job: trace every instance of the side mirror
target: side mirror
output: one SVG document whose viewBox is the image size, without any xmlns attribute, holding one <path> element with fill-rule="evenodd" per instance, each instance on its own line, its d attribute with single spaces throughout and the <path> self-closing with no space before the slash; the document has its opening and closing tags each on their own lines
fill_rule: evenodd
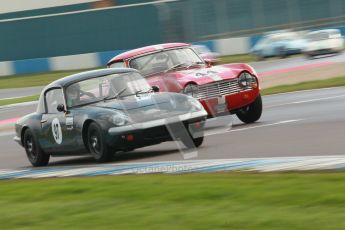
<svg viewBox="0 0 345 230">
<path fill-rule="evenodd" d="M 61 112 L 65 112 L 66 111 L 65 108 L 63 104 L 58 104 L 57 107 L 57 111 Z"/>
<path fill-rule="evenodd" d="M 214 59 L 204 59 L 205 62 L 208 67 L 210 67 L 216 64 L 218 62 Z"/>
<path fill-rule="evenodd" d="M 152 91 L 155 92 L 159 92 L 160 90 L 161 89 L 157 86 L 152 86 Z"/>
</svg>

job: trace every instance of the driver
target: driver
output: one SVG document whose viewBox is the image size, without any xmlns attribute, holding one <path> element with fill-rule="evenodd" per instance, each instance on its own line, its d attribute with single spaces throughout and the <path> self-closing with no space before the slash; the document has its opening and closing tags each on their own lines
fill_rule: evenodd
<svg viewBox="0 0 345 230">
<path fill-rule="evenodd" d="M 165 63 L 165 64 L 169 61 L 169 57 L 168 54 L 164 53 L 160 53 L 156 54 L 155 58 L 157 63 Z"/>
<path fill-rule="evenodd" d="M 70 107 L 74 106 L 79 104 L 80 100 L 80 85 L 77 83 L 75 83 L 67 88 L 66 92 L 67 96 L 67 106 Z"/>
<path fill-rule="evenodd" d="M 169 63 L 168 65 L 169 59 L 169 58 L 168 54 L 161 52 L 155 55 L 155 61 L 152 66 L 152 68 L 156 71 L 154 72 L 163 71 L 169 68 Z"/>
</svg>

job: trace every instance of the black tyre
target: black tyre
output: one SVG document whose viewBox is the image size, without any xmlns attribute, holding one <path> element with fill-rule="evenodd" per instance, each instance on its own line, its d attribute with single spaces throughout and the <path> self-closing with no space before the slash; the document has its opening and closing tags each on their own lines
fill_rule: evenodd
<svg viewBox="0 0 345 230">
<path fill-rule="evenodd" d="M 193 142 L 195 146 L 196 147 L 200 147 L 202 144 L 204 140 L 204 136 L 196 138 L 193 138 Z"/>
<path fill-rule="evenodd" d="M 284 47 L 279 47 L 278 49 L 277 47 L 277 52 L 276 53 L 278 57 L 282 58 L 286 58 L 287 56 L 287 55 L 286 51 Z"/>
<path fill-rule="evenodd" d="M 236 114 L 237 116 L 242 122 L 247 123 L 252 123 L 260 119 L 262 112 L 262 101 L 260 93 L 253 103 L 239 110 Z"/>
<path fill-rule="evenodd" d="M 186 140 L 183 137 L 182 140 L 183 144 L 188 148 L 192 148 L 196 147 L 197 148 L 201 146 L 204 140 L 204 136 L 196 138 L 192 138 L 190 135 L 190 139 Z M 192 142 L 190 140 L 191 138 Z"/>
<path fill-rule="evenodd" d="M 308 59 L 314 59 L 314 55 L 310 53 L 305 53 L 305 57 Z"/>
<path fill-rule="evenodd" d="M 257 58 L 258 61 L 262 61 L 265 60 L 266 57 L 264 56 L 258 55 Z"/>
<path fill-rule="evenodd" d="M 110 161 L 113 155 L 112 149 L 108 147 L 105 141 L 105 138 L 101 128 L 97 123 L 93 122 L 89 125 L 88 129 L 87 142 L 90 153 L 91 153 L 97 162 L 105 162 Z"/>
<path fill-rule="evenodd" d="M 48 165 L 50 157 L 50 155 L 43 152 L 39 146 L 37 141 L 35 137 L 30 129 L 26 129 L 28 130 L 25 130 L 23 142 L 24 146 L 28 159 L 32 165 L 36 167 Z"/>
</svg>

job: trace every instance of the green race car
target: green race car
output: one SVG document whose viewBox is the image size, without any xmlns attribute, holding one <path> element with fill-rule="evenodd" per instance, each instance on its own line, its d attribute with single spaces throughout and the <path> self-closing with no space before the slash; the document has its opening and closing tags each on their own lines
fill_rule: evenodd
<svg viewBox="0 0 345 230">
<path fill-rule="evenodd" d="M 38 104 L 37 111 L 18 120 L 15 126 L 16 134 L 14 140 L 24 147 L 28 158 L 33 166 L 43 166 L 47 165 L 51 156 L 58 156 L 92 154 L 98 162 L 109 161 L 116 151 L 128 151 L 138 148 L 161 143 L 166 141 L 181 140 L 187 148 L 199 147 L 203 141 L 203 128 L 207 113 L 198 100 L 182 94 L 158 92 L 159 88 L 150 86 L 137 70 L 125 68 L 108 68 L 108 69 L 89 71 L 69 76 L 58 80 L 48 85 L 42 92 Z"/>
</svg>

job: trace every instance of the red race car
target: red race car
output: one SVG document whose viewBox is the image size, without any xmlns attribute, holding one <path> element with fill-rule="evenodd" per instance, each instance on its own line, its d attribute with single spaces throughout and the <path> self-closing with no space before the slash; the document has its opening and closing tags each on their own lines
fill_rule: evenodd
<svg viewBox="0 0 345 230">
<path fill-rule="evenodd" d="M 111 59 L 107 64 L 108 67 L 129 67 L 139 70 L 145 77 L 151 86 L 156 86 L 162 91 L 177 92 L 184 93 L 200 100 L 210 117 L 231 113 L 237 115 L 240 120 L 246 123 L 251 123 L 256 121 L 261 117 L 262 111 L 262 103 L 257 75 L 254 69 L 247 64 L 238 63 L 213 66 L 209 63 L 204 61 L 189 44 L 181 43 L 168 43 L 166 44 L 154 45 L 132 50 L 118 55 Z"/>
</svg>

